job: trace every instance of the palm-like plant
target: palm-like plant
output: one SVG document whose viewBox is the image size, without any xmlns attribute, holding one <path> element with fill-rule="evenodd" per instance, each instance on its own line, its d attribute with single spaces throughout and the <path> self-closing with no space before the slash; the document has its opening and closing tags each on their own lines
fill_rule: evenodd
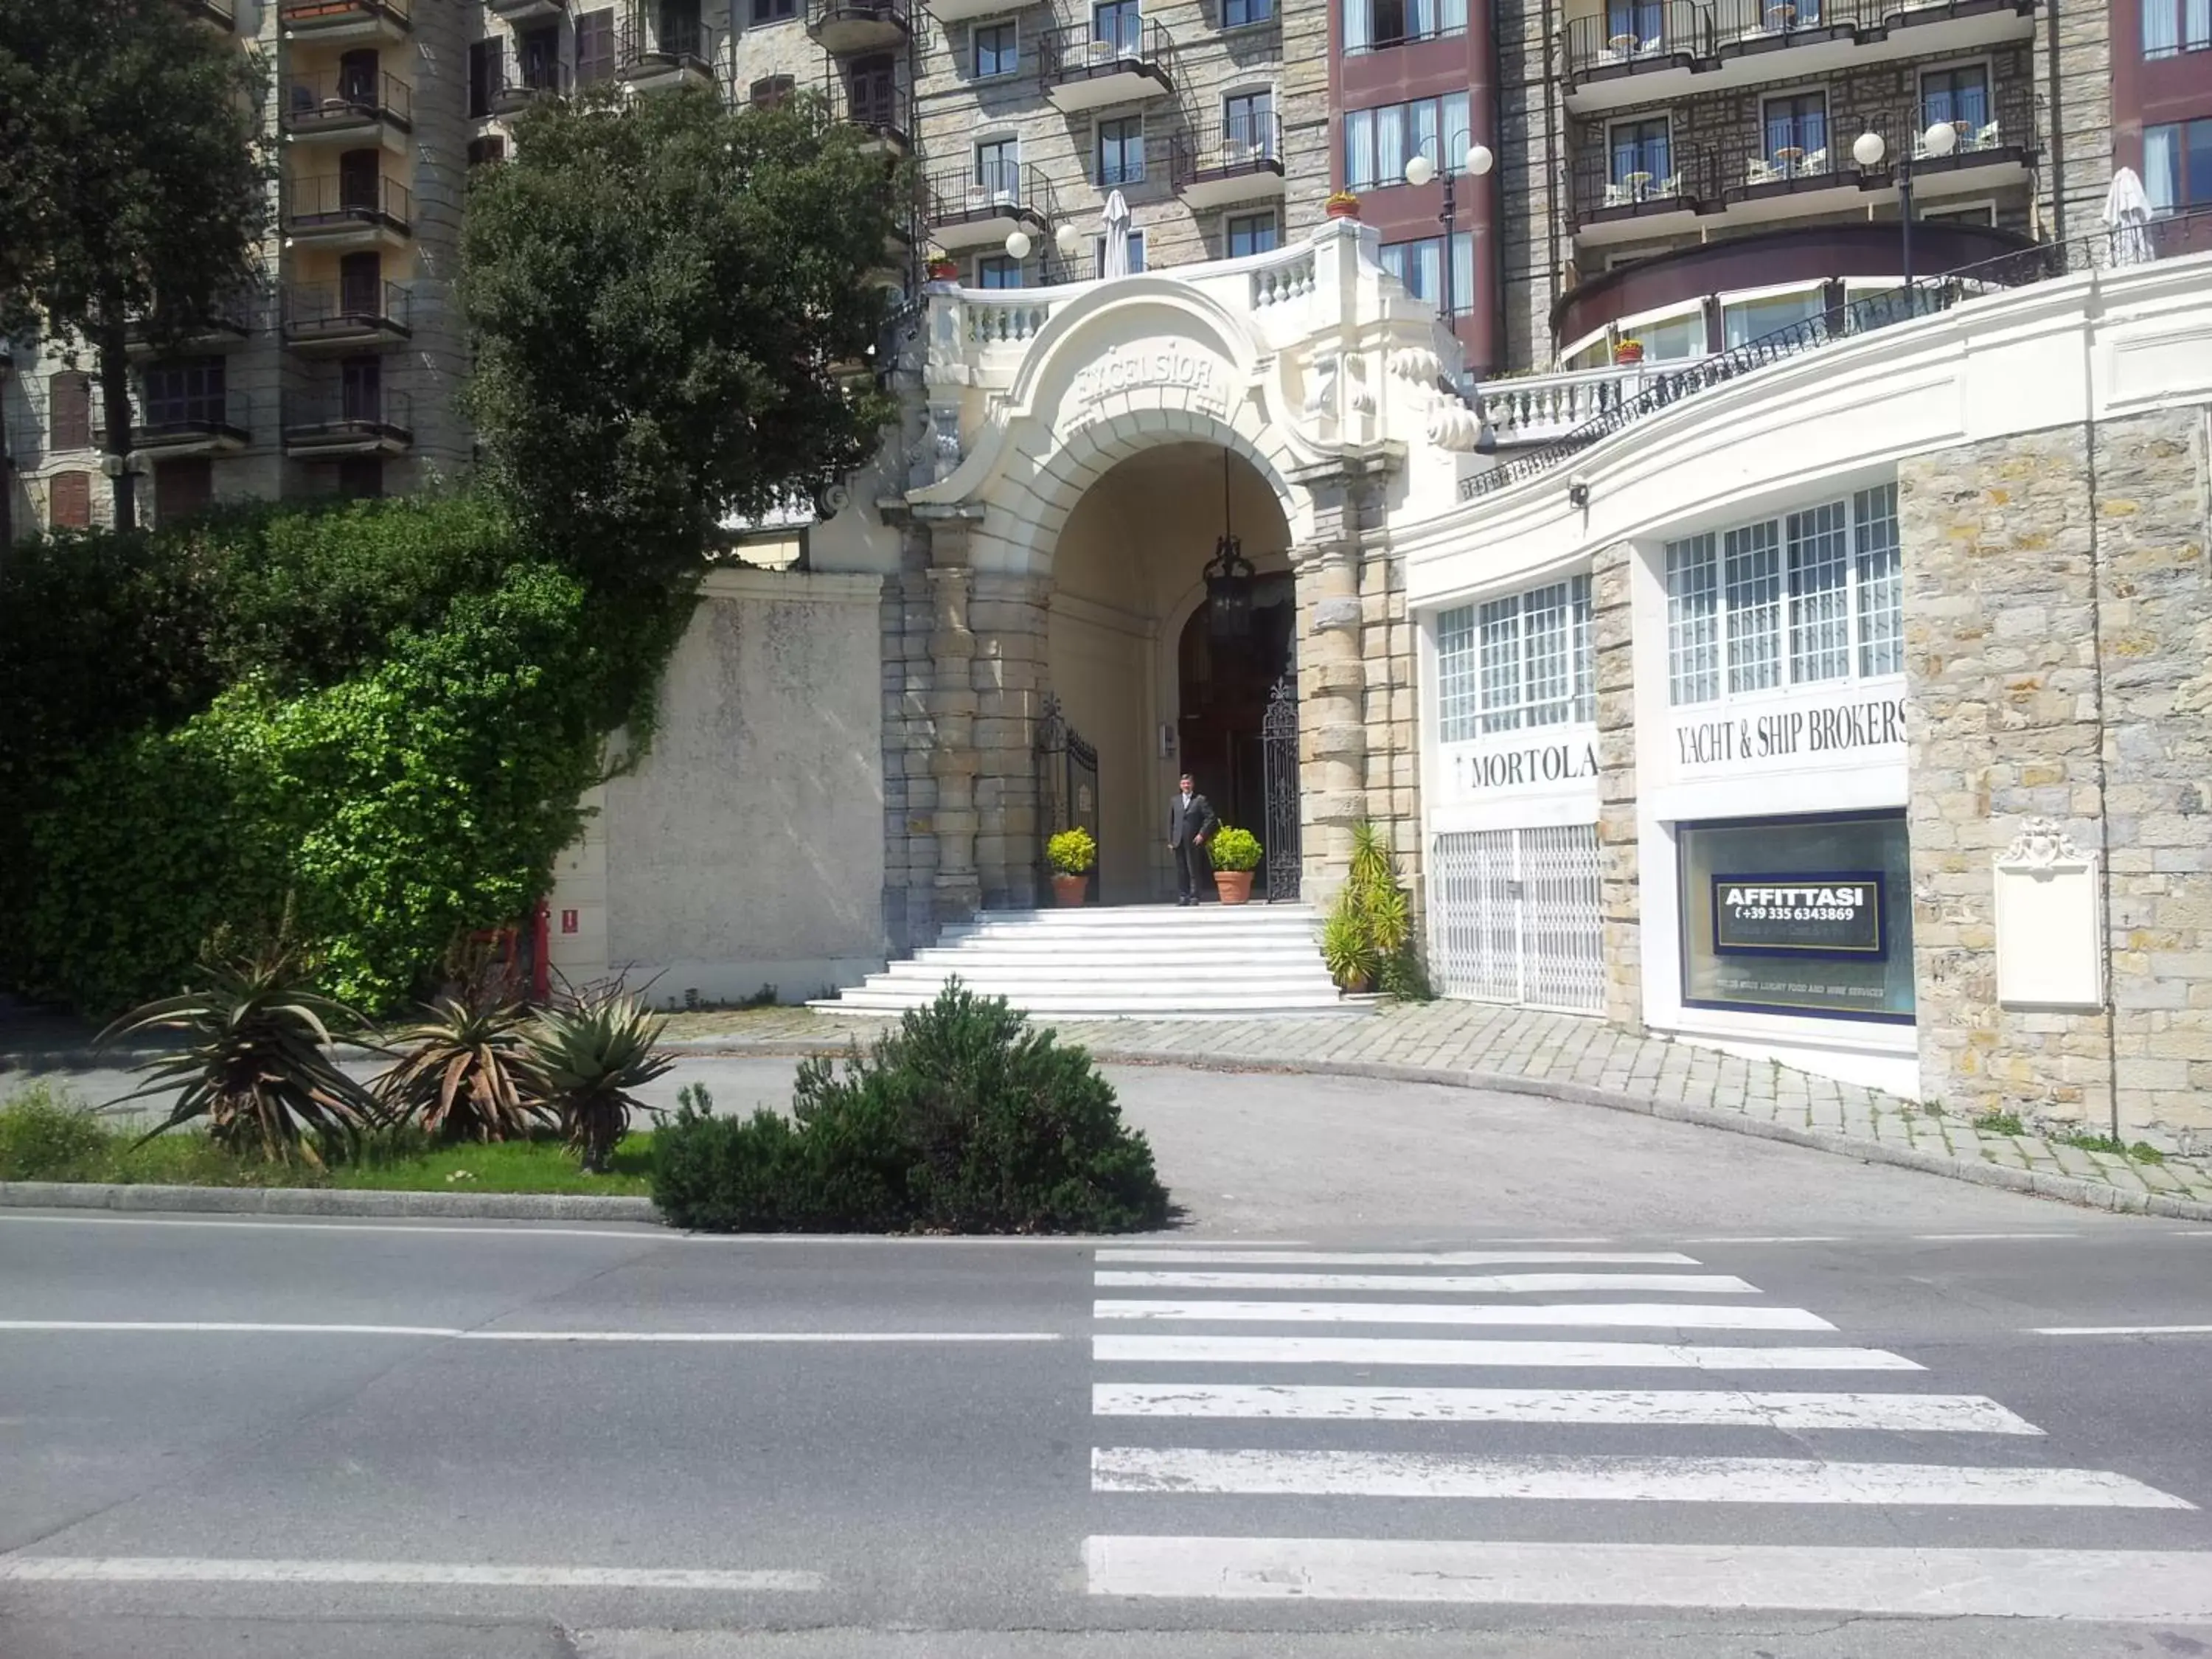
<svg viewBox="0 0 2212 1659">
<path fill-rule="evenodd" d="M 434 1139 L 489 1142 L 522 1138 L 551 1116 L 548 1108 L 532 1093 L 520 1042 L 526 1015 L 523 1006 L 477 994 L 476 987 L 465 986 L 459 992 L 440 997 L 425 1009 L 427 1018 L 393 1034 L 393 1042 L 406 1052 L 377 1083 L 377 1099 L 386 1121 L 412 1123 Z"/>
<path fill-rule="evenodd" d="M 207 987 L 146 1004 L 114 1021 L 96 1040 L 102 1046 L 128 1033 L 150 1029 L 177 1031 L 183 1038 L 178 1049 L 134 1068 L 150 1079 L 124 1102 L 176 1091 L 179 1097 L 167 1119 L 141 1139 L 140 1144 L 179 1125 L 204 1118 L 210 1139 L 234 1152 L 289 1164 L 295 1156 L 319 1168 L 329 1156 L 354 1147 L 375 1111 L 367 1090 L 342 1071 L 330 1055 L 332 1026 L 357 1029 L 362 1022 L 351 1011 L 306 988 L 310 971 L 282 932 L 274 941 L 243 957 L 202 966 Z"/>
<path fill-rule="evenodd" d="M 635 994 L 606 988 L 580 994 L 570 1005 L 543 1010 L 521 1034 L 523 1066 L 545 1108 L 556 1114 L 586 1172 L 605 1172 L 634 1111 L 658 1111 L 635 1098 L 634 1091 L 667 1073 L 674 1059 L 655 1053 L 666 1022 L 648 1012 Z"/>
</svg>

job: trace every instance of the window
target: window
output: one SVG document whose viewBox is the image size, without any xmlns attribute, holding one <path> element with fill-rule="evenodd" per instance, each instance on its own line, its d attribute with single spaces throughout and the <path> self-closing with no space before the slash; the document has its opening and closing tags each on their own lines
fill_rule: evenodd
<svg viewBox="0 0 2212 1659">
<path fill-rule="evenodd" d="M 157 462 L 154 469 L 154 515 L 156 525 L 165 525 L 205 509 L 212 501 L 212 463 L 208 458 L 179 458 Z"/>
<path fill-rule="evenodd" d="M 1825 155 L 1827 146 L 1825 93 L 1814 92 L 1765 100 L 1763 105 L 1764 146 L 1766 158 L 1798 164 Z"/>
<path fill-rule="evenodd" d="M 375 357 L 346 359 L 340 366 L 341 391 L 343 411 L 345 420 L 376 423 L 383 420 L 384 403 L 381 393 L 381 362 Z"/>
<path fill-rule="evenodd" d="M 2212 118 L 2144 127 L 2145 187 L 2154 212 L 2160 212 L 2212 204 Z"/>
<path fill-rule="evenodd" d="M 1607 8 L 1607 33 L 1611 40 L 1632 40 L 1639 45 L 1657 46 L 1662 36 L 1662 9 L 1660 0 L 1611 0 Z"/>
<path fill-rule="evenodd" d="M 980 257 L 976 266 L 977 287 L 984 289 L 1018 289 L 1023 286 L 1021 264 L 1005 253 Z"/>
<path fill-rule="evenodd" d="M 560 59 L 559 31 L 554 27 L 545 27 L 517 35 L 517 49 L 521 86 L 532 91 L 555 92 L 560 91 Z"/>
<path fill-rule="evenodd" d="M 1146 269 L 1145 237 L 1141 230 L 1132 230 L 1127 237 L 1128 275 L 1141 274 Z M 1093 238 L 1093 277 L 1103 277 L 1105 274 L 1105 238 L 1102 236 Z"/>
<path fill-rule="evenodd" d="M 611 79 L 615 71 L 615 13 L 611 8 L 580 13 L 574 21 L 577 82 L 580 85 L 596 84 Z"/>
<path fill-rule="evenodd" d="M 1223 28 L 1235 28 L 1263 23 L 1271 21 L 1274 15 L 1273 0 L 1223 0 L 1222 25 Z"/>
<path fill-rule="evenodd" d="M 1092 8 L 1092 41 L 1113 46 L 1119 55 L 1133 56 L 1139 51 L 1141 15 L 1139 0 L 1104 0 Z"/>
<path fill-rule="evenodd" d="M 1987 70 L 1981 65 L 1926 71 L 1921 77 L 1921 130 L 1939 123 L 1962 127 L 1962 137 L 1971 143 L 1976 132 L 1991 120 Z"/>
<path fill-rule="evenodd" d="M 850 118 L 854 124 L 866 128 L 903 130 L 906 124 L 902 118 L 896 61 L 888 54 L 874 54 L 855 60 L 846 71 Z"/>
<path fill-rule="evenodd" d="M 1823 291 L 1816 289 L 1792 294 L 1723 304 L 1723 346 L 1731 348 L 1808 323 L 1817 323 L 1827 314 Z"/>
<path fill-rule="evenodd" d="M 1714 702 L 1723 695 L 1754 693 L 1792 685 L 1902 672 L 1901 578 L 1893 484 L 1715 534 L 1709 532 L 1668 544 L 1664 558 L 1668 600 L 1670 700 L 1678 706 Z"/>
<path fill-rule="evenodd" d="M 1231 216 L 1225 222 L 1225 257 L 1234 258 L 1272 252 L 1279 246 L 1278 222 L 1273 213 Z"/>
<path fill-rule="evenodd" d="M 1273 156 L 1276 149 L 1272 89 L 1227 95 L 1224 100 L 1224 134 L 1230 160 Z"/>
<path fill-rule="evenodd" d="M 986 199 L 1018 200 L 1018 141 L 1011 137 L 977 143 L 975 152 L 975 178 L 976 188 L 985 193 Z"/>
<path fill-rule="evenodd" d="M 792 19 L 796 14 L 796 0 L 751 0 L 750 17 L 753 23 L 758 25 Z"/>
<path fill-rule="evenodd" d="M 382 255 L 375 251 L 366 251 L 346 253 L 339 260 L 338 298 L 341 313 L 351 317 L 374 317 L 383 315 Z"/>
<path fill-rule="evenodd" d="M 749 89 L 749 100 L 755 108 L 771 109 L 781 107 L 791 102 L 795 92 L 794 78 L 785 74 L 761 78 L 752 82 Z"/>
<path fill-rule="evenodd" d="M 1415 154 L 1425 152 L 1432 161 L 1443 155 L 1445 143 L 1464 147 L 1470 127 L 1468 94 L 1458 92 L 1443 97 L 1347 112 L 1343 118 L 1345 144 L 1345 187 L 1353 192 L 1402 184 L 1406 162 Z"/>
<path fill-rule="evenodd" d="M 1948 208 L 1919 213 L 1918 217 L 1923 222 L 1946 223 L 1991 227 L 1996 223 L 1994 204 L 1984 203 L 1970 206 Z"/>
<path fill-rule="evenodd" d="M 1608 131 L 1609 181 L 1613 186 L 1629 189 L 1645 188 L 1672 178 L 1669 125 L 1664 115 L 1654 118 L 1616 124 Z"/>
<path fill-rule="evenodd" d="M 226 387 L 225 362 L 221 357 L 209 357 L 148 365 L 142 375 L 143 422 L 148 429 L 219 425 L 223 422 Z"/>
<path fill-rule="evenodd" d="M 338 160 L 338 204 L 342 210 L 378 212 L 384 209 L 380 150 L 368 149 L 345 152 Z"/>
<path fill-rule="evenodd" d="M 2164 58 L 2182 52 L 2212 49 L 2212 0 L 2142 0 L 2142 49 L 2146 59 Z"/>
<path fill-rule="evenodd" d="M 975 26 L 971 33 L 973 76 L 981 79 L 1015 75 L 1018 65 L 1018 28 L 1013 21 Z"/>
<path fill-rule="evenodd" d="M 1467 28 L 1467 0 L 1346 0 L 1344 8 L 1344 47 L 1346 52 L 1362 52 L 1463 31 Z"/>
<path fill-rule="evenodd" d="M 1449 289 L 1446 291 L 1443 265 L 1443 239 L 1435 237 L 1382 246 L 1379 252 L 1382 267 L 1401 280 L 1413 296 L 1434 303 L 1448 316 L 1474 308 L 1474 283 L 1472 233 L 1455 234 Z"/>
<path fill-rule="evenodd" d="M 91 527 L 91 473 L 73 470 L 54 475 L 49 484 L 49 527 L 85 529 Z"/>
<path fill-rule="evenodd" d="M 490 115 L 492 100 L 501 83 L 503 43 L 496 38 L 471 41 L 468 51 L 467 115 L 472 118 L 483 118 Z"/>
<path fill-rule="evenodd" d="M 349 51 L 340 57 L 337 82 L 338 96 L 354 106 L 374 109 L 379 102 L 380 55 L 374 48 Z"/>
<path fill-rule="evenodd" d="M 1145 176 L 1145 151 L 1142 119 L 1139 116 L 1099 121 L 1097 130 L 1095 181 L 1103 188 L 1142 182 Z"/>
<path fill-rule="evenodd" d="M 504 160 L 506 152 L 506 142 L 503 135 L 491 134 L 470 139 L 466 152 L 467 162 L 471 167 L 495 163 Z"/>
<path fill-rule="evenodd" d="M 49 379 L 49 429 L 51 447 L 57 450 L 91 448 L 93 442 L 90 381 L 87 375 L 79 372 L 53 374 Z"/>
<path fill-rule="evenodd" d="M 1446 611 L 1438 619 L 1438 676 L 1442 740 L 1448 743 L 1469 740 L 1479 735 L 1595 719 L 1595 664 L 1590 623 L 1590 580 L 1586 574 L 1500 599 Z"/>
</svg>

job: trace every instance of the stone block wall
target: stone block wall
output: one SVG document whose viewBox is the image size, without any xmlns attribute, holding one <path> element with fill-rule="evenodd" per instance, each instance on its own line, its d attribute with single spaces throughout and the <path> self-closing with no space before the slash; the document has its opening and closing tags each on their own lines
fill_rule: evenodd
<svg viewBox="0 0 2212 1659">
<path fill-rule="evenodd" d="M 1629 1030 L 1641 1031 L 1643 1024 L 1639 876 L 1632 614 L 1633 545 L 1619 542 L 1599 551 L 1593 556 L 1591 585 L 1599 770 L 1599 845 L 1606 1018 Z"/>
<path fill-rule="evenodd" d="M 1550 71 L 1556 54 L 1546 30 L 1547 7 L 1528 0 L 1504 0 L 1492 14 L 1498 58 L 1498 164 L 1502 279 L 1504 295 L 1503 369 L 1510 374 L 1548 368 L 1553 357 L 1549 313 L 1565 283 L 1562 266 L 1570 248 L 1563 194 L 1565 139 L 1568 119 L 1559 107 Z"/>
<path fill-rule="evenodd" d="M 2112 6 L 2107 0 L 2045 0 L 2037 12 L 2033 71 L 2045 132 L 2043 164 L 2038 173 L 2040 235 L 2046 240 L 2068 240 L 2092 234 L 2101 228 L 2098 216 L 2109 186 L 2113 153 Z M 2138 50 L 2130 40 L 2122 49 Z"/>
<path fill-rule="evenodd" d="M 1426 912 L 1420 898 L 1422 858 L 1414 628 L 1406 609 L 1404 556 L 1386 546 L 1370 545 L 1363 555 L 1359 582 L 1361 619 L 1360 653 L 1364 666 L 1363 722 L 1366 732 L 1364 816 L 1385 831 L 1402 878 L 1414 889 L 1416 915 Z"/>
<path fill-rule="evenodd" d="M 1941 452 L 1900 463 L 1899 495 L 1910 695 L 1914 927 L 1922 1087 L 1953 1109 L 2073 1121 L 2122 1133 L 2212 1127 L 2212 816 L 2207 816 L 2212 621 L 2208 621 L 2206 411 L 2195 409 L 2112 420 L 2094 433 L 2074 427 Z M 2109 1009 L 2057 1012 L 2002 1007 L 1996 1000 L 1992 860 L 2031 817 L 2048 817 L 2106 863 Z"/>
</svg>

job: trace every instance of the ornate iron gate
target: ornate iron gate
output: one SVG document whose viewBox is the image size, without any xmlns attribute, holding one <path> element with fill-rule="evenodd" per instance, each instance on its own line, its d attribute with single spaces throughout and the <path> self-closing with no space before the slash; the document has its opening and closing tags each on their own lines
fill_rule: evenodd
<svg viewBox="0 0 2212 1659">
<path fill-rule="evenodd" d="M 1261 724 L 1265 825 L 1263 832 L 1265 893 L 1268 901 L 1293 900 L 1299 896 L 1302 864 L 1298 702 L 1294 672 L 1284 676 L 1273 688 Z"/>
<path fill-rule="evenodd" d="M 1052 872 L 1046 849 L 1050 836 L 1062 830 L 1083 827 L 1097 841 L 1100 836 L 1097 750 L 1066 722 L 1056 696 L 1047 694 L 1038 723 L 1036 744 L 1038 809 L 1036 854 L 1040 895 L 1049 894 Z M 1095 864 L 1090 874 L 1089 900 L 1097 902 L 1098 866 Z"/>
<path fill-rule="evenodd" d="M 1437 834 L 1431 870 L 1433 962 L 1441 990 L 1449 994 L 1582 1012 L 1602 1012 L 1604 988 L 1599 853 L 1595 827 L 1586 825 Z"/>
</svg>

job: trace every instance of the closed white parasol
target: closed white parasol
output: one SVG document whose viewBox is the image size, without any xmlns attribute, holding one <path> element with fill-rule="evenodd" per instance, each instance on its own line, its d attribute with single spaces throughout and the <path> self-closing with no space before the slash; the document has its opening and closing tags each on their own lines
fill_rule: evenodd
<svg viewBox="0 0 2212 1659">
<path fill-rule="evenodd" d="M 1109 279 L 1130 276 L 1129 252 L 1131 212 L 1120 189 L 1110 191 L 1103 210 L 1104 237 L 1102 277 Z"/>
<path fill-rule="evenodd" d="M 2112 263 L 2117 265 L 2130 265 L 2148 262 L 2154 257 L 2148 228 L 2152 209 L 2141 179 L 2132 169 L 2124 166 L 2115 172 L 2100 216 L 2110 230 Z"/>
</svg>

